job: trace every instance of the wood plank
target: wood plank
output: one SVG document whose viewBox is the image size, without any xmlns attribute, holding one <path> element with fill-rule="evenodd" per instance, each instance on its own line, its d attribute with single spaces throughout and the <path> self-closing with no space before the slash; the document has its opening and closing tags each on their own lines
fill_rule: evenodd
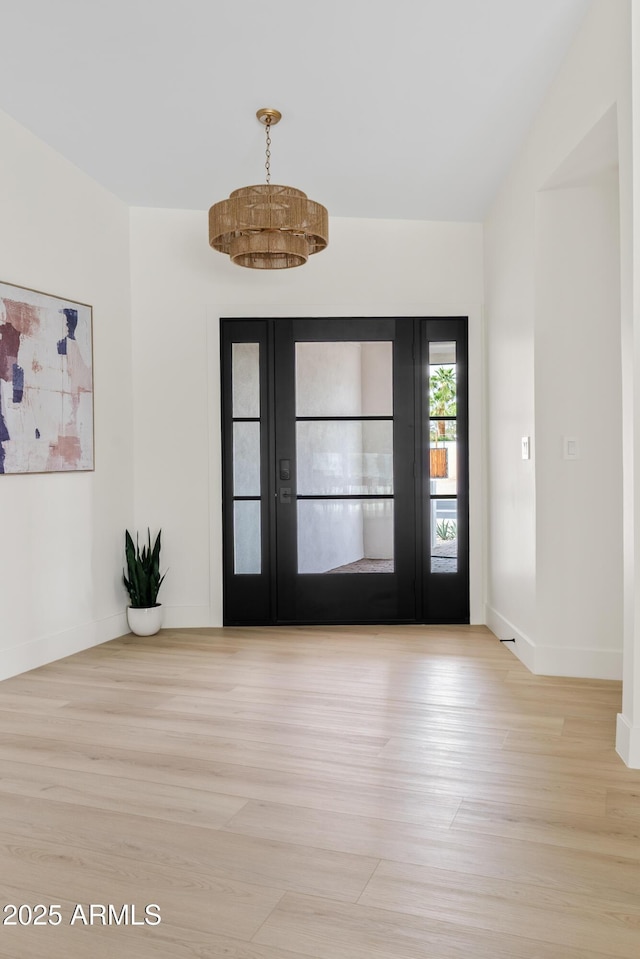
<svg viewBox="0 0 640 959">
<path fill-rule="evenodd" d="M 429 842 L 443 833 L 458 809 L 439 804 L 426 804 L 424 819 L 426 826 L 370 817 L 340 814 L 332 811 L 273 803 L 250 801 L 222 827 L 226 831 L 269 840 L 293 842 L 318 848 L 339 851 L 376 858 L 395 858 L 409 862 L 423 862 L 428 855 Z"/>
<path fill-rule="evenodd" d="M 554 807 L 589 814 L 604 812 L 605 786 L 594 784 L 588 777 L 588 767 L 582 777 L 576 763 L 570 769 L 565 761 L 556 759 L 555 786 L 551 791 L 540 779 L 540 770 L 550 771 L 554 759 L 532 760 L 525 764 L 515 755 L 485 750 L 479 759 L 476 749 L 460 746 L 432 747 L 428 758 L 419 753 L 419 761 L 389 758 L 384 748 L 379 754 L 342 744 L 332 755 L 304 746 L 257 745 L 214 737 L 160 733 L 123 727 L 105 729 L 55 716 L 53 720 L 38 719 L 20 723 L 20 717 L 7 717 L 2 726 L 8 731 L 0 737 L 0 745 L 6 758 L 23 763 L 33 761 L 73 769 L 156 780 L 158 766 L 171 767 L 171 757 L 181 757 L 180 775 L 187 773 L 187 760 L 191 763 L 193 788 L 202 788 L 202 762 L 235 765 L 274 772 L 289 773 L 343 783 L 356 782 L 361 788 L 376 787 L 382 776 L 391 776 L 395 784 L 409 792 L 421 792 L 429 801 L 445 797 L 456 803 L 463 798 L 491 799 L 499 789 L 505 802 L 519 802 L 525 787 L 529 800 Z M 97 745 L 103 747 L 99 761 L 94 755 Z M 580 789 L 562 788 L 580 782 Z"/>
<path fill-rule="evenodd" d="M 551 811 L 537 807 L 465 800 L 461 804 L 450 829 L 526 840 L 535 843 L 542 843 L 630 858 L 640 861 L 640 840 L 636 823 L 606 815 L 590 817 L 568 812 Z"/>
<path fill-rule="evenodd" d="M 242 797 L 218 794 L 209 790 L 199 790 L 183 785 L 174 785 L 164 782 L 154 782 L 153 787 L 153 802 L 149 802 L 149 789 L 142 789 L 138 780 L 71 770 L 54 766 L 43 766 L 31 763 L 13 763 L 0 759 L 0 812 L 4 795 L 38 798 L 90 808 L 151 817 L 159 820 L 216 829 L 227 823 L 249 800 Z"/>
<path fill-rule="evenodd" d="M 106 721 L 111 730 L 123 726 L 131 728 L 135 727 L 162 732 L 172 732 L 187 736 L 212 736 L 222 739 L 245 740 L 250 742 L 301 745 L 313 742 L 313 748 L 326 750 L 332 753 L 340 752 L 341 746 L 372 747 L 376 754 L 387 743 L 387 737 L 336 729 L 326 730 L 291 724 L 285 721 L 286 715 L 281 713 L 271 723 L 238 716 L 203 717 L 197 712 L 181 714 L 159 710 L 151 711 L 131 705 L 114 707 L 103 704 L 97 707 L 87 703 L 65 706 L 62 718 L 77 719 L 88 726 L 103 725 Z"/>
<path fill-rule="evenodd" d="M 0 752 L 8 761 L 79 772 L 89 772 L 104 776 L 130 780 L 139 784 L 148 784 L 146 792 L 158 783 L 206 791 L 210 789 L 217 794 L 300 805 L 349 813 L 376 816 L 407 822 L 425 823 L 431 820 L 433 807 L 442 807 L 442 815 L 448 822 L 457 809 L 460 799 L 453 788 L 443 795 L 434 785 L 429 795 L 423 790 L 398 789 L 392 782 L 379 784 L 373 775 L 370 783 L 358 783 L 358 777 L 352 770 L 341 779 L 341 773 L 349 768 L 348 763 L 331 763 L 323 767 L 324 776 L 290 768 L 284 771 L 244 765 L 240 763 L 205 762 L 184 757 L 166 756 L 125 749 L 100 747 L 97 751 L 88 745 L 75 743 L 59 744 L 54 750 L 49 743 L 18 736 L 0 736 Z M 329 767 L 332 775 L 326 774 Z"/>
<path fill-rule="evenodd" d="M 475 927 L 356 904 L 347 905 L 314 897 L 286 894 L 256 935 L 254 941 L 293 950 L 320 959 L 431 959 L 436 956 L 440 959 L 520 959 L 559 959 L 558 946 L 504 933 L 500 922 L 490 931 Z M 562 959 L 612 959 L 612 953 L 562 946 Z"/>
<path fill-rule="evenodd" d="M 490 932 L 498 928 L 508 935 L 551 945 L 558 944 L 566 948 L 590 949 L 624 959 L 637 959 L 640 940 L 640 899 L 627 903 L 622 911 L 618 902 L 592 894 L 579 894 L 530 882 L 524 870 L 519 881 L 484 878 L 481 884 L 476 876 L 423 866 L 394 862 L 381 862 L 359 900 L 364 905 L 450 922 L 458 926 L 470 926 Z"/>
<path fill-rule="evenodd" d="M 470 875 L 481 887 L 487 878 L 518 884 L 526 876 L 528 881 L 558 894 L 565 892 L 594 895 L 604 899 L 613 896 L 623 909 L 638 906 L 639 868 L 637 860 L 599 852 L 591 852 L 490 835 L 485 837 L 460 830 L 442 829 L 436 821 L 429 826 L 418 826 L 370 818 L 339 815 L 332 812 L 250 801 L 224 826 L 225 830 L 267 839 L 283 840 L 404 863 L 428 865 L 433 869 Z"/>
<path fill-rule="evenodd" d="M 208 869 L 137 861 L 114 854 L 102 853 L 67 844 L 23 841 L 19 844 L 0 844 L 0 874 L 9 877 L 13 887 L 37 885 L 37 898 L 31 902 L 65 902 L 66 908 L 62 912 L 64 924 L 69 924 L 74 912 L 70 904 L 113 904 L 120 911 L 121 904 L 134 904 L 138 919 L 144 921 L 146 904 L 153 903 L 160 907 L 161 920 L 173 926 L 249 939 L 256 932 L 282 896 L 284 891 L 272 885 L 265 886 L 212 875 Z M 102 924 L 99 912 L 96 916 L 96 925 Z M 81 916 L 78 927 L 85 922 Z"/>
<path fill-rule="evenodd" d="M 39 696 L 34 697 L 17 691 L 13 691 L 13 688 L 0 683 L 0 710 L 7 711 L 15 711 L 22 715 L 26 713 L 34 713 L 43 714 L 47 716 L 51 715 L 52 711 L 66 705 L 69 697 L 53 697 Z"/>
<path fill-rule="evenodd" d="M 255 743 L 251 740 L 237 739 L 207 733 L 208 726 L 201 727 L 197 732 L 192 728 L 158 729 L 152 725 L 143 727 L 133 724 L 111 724 L 107 726 L 73 717 L 68 713 L 45 717 L 27 718 L 14 713 L 2 717 L 1 730 L 5 736 L 13 734 L 16 747 L 28 740 L 40 743 L 49 740 L 55 743 L 101 746 L 131 750 L 143 750 L 158 755 L 186 757 L 198 760 L 238 763 L 243 765 L 290 769 L 296 764 L 312 766 L 331 763 L 332 757 L 326 748 L 317 749 L 308 745 L 309 735 L 307 731 L 306 742 L 294 743 L 267 742 Z M 371 742 L 355 739 L 351 742 L 341 742 L 340 762 L 375 762 L 380 754 L 379 739 Z M 337 739 L 333 737 L 332 742 L 334 756 Z M 216 726 L 216 732 L 221 733 L 222 729 Z"/>
<path fill-rule="evenodd" d="M 606 809 L 607 815 L 616 818 L 635 821 L 637 827 L 640 826 L 640 775 L 638 775 L 635 788 L 608 788 L 606 795 Z"/>
<path fill-rule="evenodd" d="M 4 795 L 1 802 L 2 822 L 0 836 L 8 846 L 14 840 L 33 842 L 58 841 L 68 846 L 91 850 L 99 854 L 114 853 L 127 860 L 195 870 L 206 870 L 211 877 L 288 890 L 303 890 L 312 894 L 354 901 L 358 898 L 377 864 L 377 859 L 330 851 L 314 850 L 310 847 L 231 834 L 218 830 L 173 823 L 170 830 L 166 823 L 152 817 L 134 816 L 89 808 L 79 809 L 76 805 Z"/>
</svg>

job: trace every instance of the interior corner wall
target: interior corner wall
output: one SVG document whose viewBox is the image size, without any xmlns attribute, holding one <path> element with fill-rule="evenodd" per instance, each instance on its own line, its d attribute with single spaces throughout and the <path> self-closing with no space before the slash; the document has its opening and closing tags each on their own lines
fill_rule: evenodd
<svg viewBox="0 0 640 959">
<path fill-rule="evenodd" d="M 602 627 L 603 608 L 598 607 L 598 630 L 582 633 L 567 604 L 560 610 L 557 580 L 570 581 L 574 570 L 580 572 L 568 593 L 589 606 L 594 574 L 587 576 L 582 550 L 586 533 L 574 536 L 576 524 L 594 524 L 593 504 L 567 521 L 570 531 L 560 519 L 557 536 L 568 535 L 561 548 L 553 550 L 553 517 L 570 495 L 569 467 L 585 468 L 586 463 L 562 463 L 561 439 L 571 428 L 571 392 L 584 397 L 584 362 L 591 371 L 597 364 L 596 326 L 603 333 L 607 325 L 590 318 L 590 337 L 580 337 L 576 316 L 571 319 L 577 343 L 563 370 L 561 419 L 554 424 L 552 411 L 543 396 L 549 372 L 559 375 L 552 342 L 543 343 L 536 233 L 536 215 L 551 213 L 538 207 L 539 191 L 612 107 L 617 113 L 620 211 L 631 210 L 630 3 L 626 0 L 595 0 L 546 98 L 519 157 L 509 173 L 485 223 L 485 311 L 487 367 L 488 501 L 487 624 L 502 638 L 516 637 L 515 653 L 535 672 L 608 678 L 621 676 L 622 654 L 620 546 L 610 576 L 617 581 L 611 595 L 614 603 L 608 635 Z M 629 326 L 632 312 L 630 223 L 625 214 L 620 217 L 620 295 L 608 297 L 609 307 L 619 303 L 617 318 L 609 315 L 606 322 L 617 324 L 612 341 L 617 348 L 620 326 Z M 619 429 L 614 426 L 616 502 L 622 470 Z M 585 440 L 583 452 L 591 458 L 592 430 L 585 431 L 583 410 L 575 429 Z M 573 274 L 580 286 L 575 301 L 583 304 L 591 286 L 586 276 L 582 281 Z M 521 438 L 533 437 L 531 460 L 521 459 Z M 554 478 L 561 484 L 562 497 L 543 471 L 553 463 Z M 617 423 L 622 417 L 622 403 L 614 388 L 610 401 L 617 405 Z M 562 325 L 558 301 L 552 298 L 553 318 Z M 558 342 L 566 349 L 568 332 L 564 328 Z M 613 222 L 610 207 L 606 217 L 609 230 Z M 586 484 L 579 492 L 583 509 Z M 607 369 L 612 356 L 606 344 Z M 549 384 L 549 401 L 555 385 Z M 589 554 L 595 560 L 596 546 Z"/>
<path fill-rule="evenodd" d="M 622 678 L 623 620 L 622 428 L 619 219 L 618 170 L 607 170 L 580 185 L 542 191 L 538 197 L 536 223 L 535 407 L 536 417 L 536 542 L 538 637 L 537 671 L 579 671 L 605 678 Z"/>
<path fill-rule="evenodd" d="M 219 317 L 318 316 L 469 316 L 470 362 L 470 418 L 471 607 L 473 623 L 483 622 L 483 533 L 482 312 L 482 225 L 331 218 L 329 247 L 300 269 L 281 271 L 243 270 L 207 246 L 207 218 L 204 212 L 137 209 L 131 211 L 131 250 L 135 431 L 135 507 L 138 526 L 162 527 L 165 558 L 169 571 L 163 590 L 167 626 L 222 625 L 222 590 Z"/>
<path fill-rule="evenodd" d="M 93 305 L 95 468 L 94 472 L 0 475 L 0 506 L 2 546 L 0 557 L 0 678 L 6 678 L 125 633 L 126 595 L 121 584 L 123 530 L 133 519 L 133 480 L 129 234 L 128 208 L 6 115 L 0 113 L 0 210 L 0 280 Z"/>
</svg>

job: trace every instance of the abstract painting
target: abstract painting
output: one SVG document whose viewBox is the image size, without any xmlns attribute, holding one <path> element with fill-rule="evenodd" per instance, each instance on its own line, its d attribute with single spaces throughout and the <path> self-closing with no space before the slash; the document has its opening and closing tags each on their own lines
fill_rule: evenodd
<svg viewBox="0 0 640 959">
<path fill-rule="evenodd" d="M 89 470 L 94 469 L 93 414 L 92 307 L 11 284 L 0 283 L 0 474 L 31 473 Z"/>
</svg>

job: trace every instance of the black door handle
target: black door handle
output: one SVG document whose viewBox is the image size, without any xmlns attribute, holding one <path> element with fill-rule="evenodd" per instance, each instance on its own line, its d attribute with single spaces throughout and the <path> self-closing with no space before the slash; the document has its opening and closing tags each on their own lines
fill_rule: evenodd
<svg viewBox="0 0 640 959">
<path fill-rule="evenodd" d="M 292 492 L 291 488 L 287 487 L 281 487 L 279 491 L 280 504 L 290 504 L 292 501 Z"/>
</svg>

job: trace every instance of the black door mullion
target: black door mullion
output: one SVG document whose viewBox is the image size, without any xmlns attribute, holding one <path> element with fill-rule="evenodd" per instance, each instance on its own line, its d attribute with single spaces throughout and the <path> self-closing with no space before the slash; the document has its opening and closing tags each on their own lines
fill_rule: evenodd
<svg viewBox="0 0 640 959">
<path fill-rule="evenodd" d="M 276 563 L 275 567 L 276 575 L 274 621 L 282 621 L 282 610 L 290 606 L 295 596 L 296 568 L 294 564 L 297 553 L 297 523 L 296 519 L 297 483 L 295 422 L 295 345 L 293 335 L 293 319 L 279 319 L 274 326 L 274 381 L 275 397 L 274 412 L 275 416 L 273 428 L 275 457 L 272 466 L 275 482 L 274 500 L 276 521 L 275 532 Z M 290 461 L 290 478 L 285 481 L 278 478 L 277 464 L 284 459 Z M 290 490 L 288 497 L 283 491 Z"/>
<path fill-rule="evenodd" d="M 396 319 L 394 358 L 394 491 L 396 499 L 395 522 L 395 544 L 399 618 L 408 621 L 419 621 L 421 611 L 418 605 L 415 556 L 417 533 L 414 505 L 415 476 L 414 461 L 414 441 L 416 425 L 413 385 L 415 345 L 420 328 L 414 319 Z"/>
</svg>

